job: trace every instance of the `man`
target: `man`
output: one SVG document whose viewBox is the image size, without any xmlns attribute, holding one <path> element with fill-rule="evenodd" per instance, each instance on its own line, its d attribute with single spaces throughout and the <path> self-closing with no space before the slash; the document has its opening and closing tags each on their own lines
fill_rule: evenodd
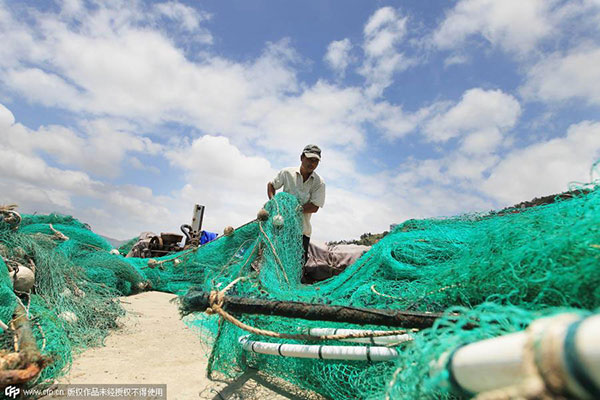
<svg viewBox="0 0 600 400">
<path fill-rule="evenodd" d="M 319 210 L 324 205 L 325 199 L 325 182 L 315 171 L 321 159 L 321 150 L 317 145 L 309 144 L 304 148 L 300 158 L 301 162 L 300 167 L 290 167 L 281 170 L 272 181 L 267 184 L 267 190 L 268 198 L 271 199 L 275 194 L 277 190 L 283 187 L 284 192 L 294 195 L 302 206 L 303 216 L 303 237 L 304 263 L 307 260 L 308 250 L 312 228 L 310 223 L 311 215 Z"/>
</svg>

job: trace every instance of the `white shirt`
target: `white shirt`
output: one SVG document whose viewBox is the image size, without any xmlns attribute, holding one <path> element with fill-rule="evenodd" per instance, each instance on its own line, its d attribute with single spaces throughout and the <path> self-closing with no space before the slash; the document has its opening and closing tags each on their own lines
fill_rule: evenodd
<svg viewBox="0 0 600 400">
<path fill-rule="evenodd" d="M 271 182 L 275 190 L 282 188 L 284 192 L 294 195 L 302 206 L 309 202 L 320 208 L 324 207 L 325 197 L 325 183 L 321 177 L 314 171 L 305 182 L 300 172 L 300 167 L 289 167 L 281 170 Z M 303 235 L 310 236 L 312 231 L 310 221 L 312 213 L 303 213 Z"/>
</svg>

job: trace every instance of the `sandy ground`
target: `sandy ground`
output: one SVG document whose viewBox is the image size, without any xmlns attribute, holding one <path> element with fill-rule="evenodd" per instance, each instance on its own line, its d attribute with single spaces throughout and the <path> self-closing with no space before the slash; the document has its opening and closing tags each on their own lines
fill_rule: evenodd
<svg viewBox="0 0 600 400">
<path fill-rule="evenodd" d="M 175 295 L 158 292 L 148 292 L 122 298 L 121 301 L 128 314 L 120 321 L 120 327 L 108 336 L 103 347 L 89 349 L 75 358 L 71 372 L 56 383 L 86 384 L 167 384 L 167 399 L 172 400 L 206 399 L 319 399 L 320 396 L 300 390 L 282 381 L 265 376 L 255 371 L 250 371 L 234 382 L 220 382 L 210 381 L 206 376 L 207 356 L 208 350 L 200 343 L 198 335 L 184 324 L 179 316 L 176 304 L 171 301 Z"/>
</svg>

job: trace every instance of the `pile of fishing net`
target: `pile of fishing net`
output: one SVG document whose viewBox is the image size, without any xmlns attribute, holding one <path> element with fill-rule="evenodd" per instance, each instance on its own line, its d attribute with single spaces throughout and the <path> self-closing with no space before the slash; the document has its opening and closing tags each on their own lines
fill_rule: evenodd
<svg viewBox="0 0 600 400">
<path fill-rule="evenodd" d="M 214 270 L 223 270 L 223 279 L 228 277 L 232 266 L 244 264 L 249 266 L 249 260 L 256 258 L 260 239 L 266 232 L 254 221 L 237 229 L 235 233 L 205 245 L 160 258 L 126 258 L 122 255 L 137 241 L 132 239 L 118 250 L 113 248 L 107 240 L 91 231 L 89 226 L 69 216 L 57 215 L 20 215 L 12 210 L 0 215 L 0 376 L 3 369 L 24 371 L 25 359 L 17 365 L 3 363 L 4 357 L 10 353 L 18 353 L 19 349 L 15 343 L 19 335 L 14 323 L 26 319 L 33 332 L 33 338 L 45 367 L 40 375 L 28 382 L 29 386 L 52 383 L 58 377 L 68 372 L 73 355 L 90 347 L 100 345 L 111 330 L 117 326 L 117 318 L 125 313 L 117 298 L 147 290 L 156 290 L 184 295 L 192 285 L 203 285 L 208 288 L 213 286 L 212 279 L 220 274 Z M 31 275 L 35 277 L 32 281 L 33 286 L 23 289 L 18 284 L 19 279 Z M 280 262 L 299 264 L 299 259 L 290 259 L 290 255 L 282 253 Z M 17 314 L 20 306 L 26 311 L 26 318 Z M 266 282 L 272 277 L 263 276 Z M 268 273 L 267 266 L 262 273 Z"/>
<path fill-rule="evenodd" d="M 206 341 L 213 344 L 208 374 L 236 377 L 249 367 L 256 368 L 332 398 L 461 398 L 469 395 L 453 390 L 448 370 L 432 371 L 431 362 L 465 344 L 525 329 L 535 319 L 572 310 L 583 315 L 600 306 L 600 189 L 575 192 L 548 205 L 438 219 L 410 220 L 398 226 L 359 260 L 339 275 L 314 285 L 301 285 L 300 280 L 300 223 L 296 213 L 297 204 L 291 196 L 280 194 L 268 203 L 269 219 L 258 223 L 258 237 L 254 225 L 243 241 L 237 240 L 227 255 L 219 260 L 216 251 L 223 251 L 218 245 L 197 253 L 196 257 L 211 257 L 204 271 L 205 280 L 199 290 L 220 290 L 239 277 L 247 277 L 228 290 L 227 294 L 245 297 L 383 309 L 445 313 L 432 327 L 411 334 L 414 340 L 397 345 L 400 356 L 394 360 L 381 362 L 293 358 L 261 354 L 243 350 L 242 344 L 248 332 L 233 324 L 213 316 L 198 314 L 195 323 L 202 331 Z M 244 324 L 282 333 L 306 333 L 309 328 L 391 329 L 384 326 L 369 326 L 300 320 L 271 316 L 235 315 Z M 265 342 L 315 344 L 307 341 L 274 339 L 251 334 L 249 340 Z M 278 228 L 272 223 L 276 214 L 284 215 L 284 227 Z M 468 331 L 462 327 L 476 320 L 478 326 Z M 322 344 L 353 345 L 345 342 L 326 342 Z"/>
<path fill-rule="evenodd" d="M 68 370 L 74 352 L 101 344 L 110 329 L 116 327 L 116 318 L 125 313 L 115 298 L 120 294 L 116 277 L 110 274 L 93 274 L 95 269 L 109 269 L 116 257 L 108 252 L 113 248 L 107 242 L 71 217 L 51 215 L 47 216 L 24 216 L 20 224 L 15 227 L 0 218 L 0 317 L 3 327 L 0 337 L 0 353 L 4 355 L 14 351 L 14 341 L 17 336 L 12 328 L 16 317 L 15 309 L 20 305 L 24 307 L 38 348 L 47 361 L 41 375 L 33 382 L 50 382 Z M 29 270 L 33 270 L 36 284 L 26 292 L 17 291 L 9 274 L 9 267 L 17 277 Z M 103 262 L 92 262 L 99 256 L 103 258 Z"/>
<path fill-rule="evenodd" d="M 0 255 L 8 264 L 35 265 L 35 285 L 30 293 L 15 293 L 7 265 L 0 259 L 0 320 L 9 327 L 19 301 L 27 309 L 36 341 L 43 355 L 53 359 L 36 382 L 49 382 L 68 370 L 72 354 L 101 343 L 123 311 L 116 298 L 145 290 L 158 290 L 184 295 L 190 290 L 209 292 L 227 289 L 226 295 L 254 298 L 381 309 L 444 313 L 430 328 L 410 333 L 412 340 L 396 344 L 399 356 L 389 361 L 304 359 L 261 354 L 243 349 L 244 340 L 311 345 L 315 342 L 263 337 L 219 317 L 197 312 L 187 321 L 200 330 L 202 340 L 211 345 L 208 376 L 240 377 L 248 368 L 255 368 L 331 398 L 461 398 L 469 395 L 454 390 L 448 369 L 432 370 L 431 362 L 467 343 L 526 329 L 534 319 L 571 310 L 584 315 L 600 306 L 600 271 L 597 266 L 600 249 L 600 190 L 592 188 L 543 206 L 437 219 L 412 220 L 402 223 L 341 274 L 313 285 L 302 285 L 301 212 L 294 197 L 281 192 L 265 205 L 268 214 L 200 247 L 156 259 L 125 258 L 106 241 L 74 218 L 56 215 L 24 217 L 17 227 L 0 218 Z M 386 326 L 358 325 L 243 314 L 235 316 L 240 323 L 281 333 L 305 333 L 311 328 L 331 328 L 389 330 Z M 10 328 L 0 335 L 0 351 L 13 351 Z M 323 344 L 351 346 L 349 342 L 323 342 Z M 183 296 L 182 313 L 190 313 Z M 462 328 L 476 320 L 475 329 Z"/>
</svg>

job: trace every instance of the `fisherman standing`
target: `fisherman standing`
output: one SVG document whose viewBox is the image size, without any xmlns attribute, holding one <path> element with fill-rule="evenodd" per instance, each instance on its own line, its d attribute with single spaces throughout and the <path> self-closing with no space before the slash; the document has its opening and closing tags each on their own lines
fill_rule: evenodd
<svg viewBox="0 0 600 400">
<path fill-rule="evenodd" d="M 293 167 L 285 168 L 278 172 L 275 178 L 267 184 L 267 190 L 268 198 L 271 199 L 275 194 L 277 190 L 283 187 L 284 192 L 294 195 L 298 200 L 302 207 L 303 217 L 303 242 L 304 256 L 303 263 L 307 262 L 308 250 L 312 229 L 310 221 L 312 214 L 317 212 L 324 205 L 325 199 L 325 182 L 315 171 L 321 159 L 321 149 L 316 145 L 310 144 L 305 146 L 300 157 L 301 163 L 300 167 Z"/>
</svg>

